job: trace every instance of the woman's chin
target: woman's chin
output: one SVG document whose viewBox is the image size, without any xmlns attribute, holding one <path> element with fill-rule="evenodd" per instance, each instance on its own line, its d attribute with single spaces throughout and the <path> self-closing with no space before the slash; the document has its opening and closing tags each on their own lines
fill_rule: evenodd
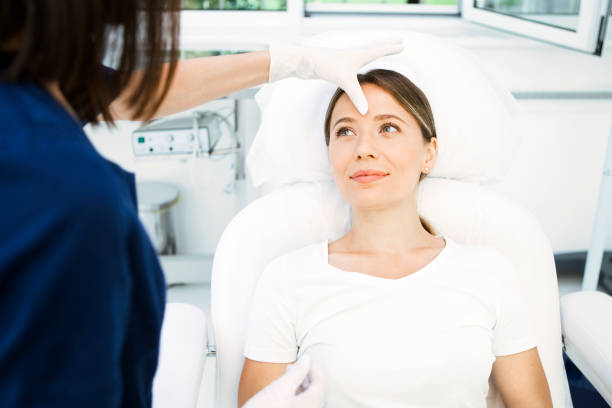
<svg viewBox="0 0 612 408">
<path fill-rule="evenodd" d="M 347 200 L 353 209 L 366 210 L 379 210 L 384 209 L 390 206 L 391 202 L 389 200 L 379 193 L 374 196 L 370 197 L 351 197 L 351 199 Z"/>
</svg>

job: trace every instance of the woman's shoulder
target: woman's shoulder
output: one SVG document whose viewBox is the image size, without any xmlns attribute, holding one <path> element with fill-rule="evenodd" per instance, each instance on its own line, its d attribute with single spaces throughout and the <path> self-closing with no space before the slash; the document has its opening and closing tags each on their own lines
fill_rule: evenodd
<svg viewBox="0 0 612 408">
<path fill-rule="evenodd" d="M 451 253 L 449 257 L 449 261 L 455 269 L 460 266 L 464 269 L 476 272 L 479 271 L 487 276 L 499 278 L 507 277 L 509 275 L 515 275 L 515 270 L 514 263 L 501 249 L 489 244 L 473 243 L 462 243 L 451 240 Z"/>
<path fill-rule="evenodd" d="M 19 146 L 12 146 L 6 149 L 0 149 L 0 159 L 3 171 L 12 176 L 1 182 L 2 190 L 16 202 L 23 203 L 21 209 L 24 214 L 37 215 L 54 213 L 75 221 L 85 219 L 89 223 L 101 222 L 110 225 L 119 225 L 126 222 L 127 209 L 131 202 L 127 180 L 105 159 L 92 149 L 61 143 L 56 144 L 52 143 L 25 142 Z M 38 137 L 42 138 L 50 136 L 49 131 L 40 133 Z"/>
<path fill-rule="evenodd" d="M 463 256 L 469 259 L 489 261 L 497 261 L 506 260 L 505 256 L 501 251 L 501 250 L 492 245 L 477 243 L 466 243 L 460 242 L 446 236 L 445 238 L 452 248 L 453 251 L 456 255 Z"/>
<path fill-rule="evenodd" d="M 18 83 L 0 83 L 0 117 L 2 125 L 5 131 L 35 129 L 39 140 L 43 140 L 48 130 L 58 127 L 64 127 L 67 123 L 78 129 L 78 123 L 70 117 L 68 113 L 43 87 L 36 83 L 27 81 Z"/>
<path fill-rule="evenodd" d="M 284 278 L 290 275 L 295 276 L 305 271 L 311 271 L 320 263 L 323 249 L 327 245 L 327 241 L 322 240 L 300 246 L 294 249 L 290 249 L 275 257 L 268 263 L 265 269 L 268 274 L 283 274 Z"/>
<path fill-rule="evenodd" d="M 323 247 L 327 241 L 318 241 L 304 245 L 298 246 L 297 248 L 288 250 L 274 258 L 271 263 L 280 263 L 294 265 L 299 265 L 319 258 Z"/>
</svg>

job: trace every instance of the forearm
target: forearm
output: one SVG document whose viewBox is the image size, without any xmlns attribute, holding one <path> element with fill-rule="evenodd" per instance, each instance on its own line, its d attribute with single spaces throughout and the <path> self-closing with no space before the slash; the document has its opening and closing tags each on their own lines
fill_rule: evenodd
<svg viewBox="0 0 612 408">
<path fill-rule="evenodd" d="M 268 50 L 241 54 L 199 58 L 179 61 L 174 78 L 166 96 L 154 117 L 161 117 L 183 111 L 237 91 L 267 82 L 269 78 L 270 56 Z M 126 101 L 134 88 L 140 81 L 140 73 L 136 72 L 127 87 L 111 105 L 111 110 L 115 119 L 141 120 L 144 118 L 133 118 L 129 107 Z"/>
</svg>

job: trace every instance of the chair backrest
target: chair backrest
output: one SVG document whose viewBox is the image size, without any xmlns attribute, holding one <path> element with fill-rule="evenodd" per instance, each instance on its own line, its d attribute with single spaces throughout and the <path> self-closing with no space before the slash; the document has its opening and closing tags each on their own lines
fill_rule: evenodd
<svg viewBox="0 0 612 408">
<path fill-rule="evenodd" d="M 342 198 L 333 183 L 298 183 L 282 187 L 254 201 L 234 217 L 223 233 L 216 250 L 212 271 L 211 294 L 211 311 L 217 349 L 217 371 L 216 408 L 236 408 L 239 380 L 244 360 L 242 353 L 246 332 L 249 307 L 256 283 L 265 266 L 275 258 L 293 250 L 326 239 L 334 240 L 344 235 L 350 227 L 350 208 Z M 418 201 L 419 213 L 430 222 L 436 232 L 461 243 L 472 243 L 492 246 L 504 253 L 514 264 L 537 334 L 539 354 L 547 377 L 555 407 L 571 406 L 571 401 L 566 400 L 569 390 L 563 364 L 558 289 L 552 249 L 538 222 L 529 212 L 499 195 L 476 184 L 444 179 L 431 178 L 421 181 Z M 505 407 L 491 380 L 487 402 L 487 408 Z"/>
<path fill-rule="evenodd" d="M 197 404 L 202 378 L 206 354 L 206 343 L 207 339 L 206 320 L 204 313 L 198 308 L 190 304 L 178 303 L 167 303 L 165 311 L 160 342 L 160 350 L 158 367 L 153 384 L 153 408 L 195 408 Z"/>
</svg>

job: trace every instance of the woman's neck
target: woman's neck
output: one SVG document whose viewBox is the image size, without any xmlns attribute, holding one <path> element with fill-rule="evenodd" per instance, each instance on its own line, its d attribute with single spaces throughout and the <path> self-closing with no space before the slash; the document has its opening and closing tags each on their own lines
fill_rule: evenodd
<svg viewBox="0 0 612 408">
<path fill-rule="evenodd" d="M 368 209 L 352 207 L 352 229 L 345 235 L 346 243 L 352 251 L 364 253 L 386 254 L 391 255 L 404 254 L 415 248 L 430 245 L 437 245 L 439 240 L 435 238 L 425 230 L 421 223 L 414 200 L 411 200 L 379 209 L 369 208 Z"/>
</svg>

